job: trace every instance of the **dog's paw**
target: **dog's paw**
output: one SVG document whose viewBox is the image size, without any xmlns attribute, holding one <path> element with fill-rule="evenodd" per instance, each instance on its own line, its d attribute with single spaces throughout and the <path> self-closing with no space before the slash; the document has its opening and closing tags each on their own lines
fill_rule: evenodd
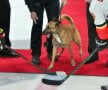
<svg viewBox="0 0 108 90">
<path fill-rule="evenodd" d="M 72 59 L 71 64 L 72 66 L 76 66 L 75 60 L 74 62 Z"/>
<path fill-rule="evenodd" d="M 80 50 L 79 54 L 82 58 L 83 55 L 83 52 L 81 51 Z"/>
<path fill-rule="evenodd" d="M 51 70 L 53 67 L 53 65 L 49 65 L 47 69 L 47 70 Z"/>
</svg>

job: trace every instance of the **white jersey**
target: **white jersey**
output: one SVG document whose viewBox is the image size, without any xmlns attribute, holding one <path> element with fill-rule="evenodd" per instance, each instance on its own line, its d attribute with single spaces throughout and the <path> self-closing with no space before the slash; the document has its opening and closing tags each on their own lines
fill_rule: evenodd
<svg viewBox="0 0 108 90">
<path fill-rule="evenodd" d="M 89 9 L 90 13 L 94 15 L 95 16 L 95 20 L 94 21 L 95 25 L 99 25 L 104 23 L 106 20 L 107 19 L 108 21 L 108 0 L 92 0 L 90 4 L 90 8 Z"/>
</svg>

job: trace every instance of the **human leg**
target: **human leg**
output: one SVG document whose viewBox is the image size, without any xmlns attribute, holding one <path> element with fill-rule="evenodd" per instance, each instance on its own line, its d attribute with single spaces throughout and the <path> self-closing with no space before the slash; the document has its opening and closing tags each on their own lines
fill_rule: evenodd
<svg viewBox="0 0 108 90">
<path fill-rule="evenodd" d="M 89 11 L 89 3 L 87 3 L 86 13 L 87 17 L 87 21 L 88 31 L 88 51 L 90 55 L 95 48 L 96 48 L 96 44 L 95 39 L 97 36 L 96 29 L 96 25 L 95 27 L 94 21 Z M 98 52 L 96 52 L 91 58 L 87 63 L 86 61 L 86 64 L 89 63 L 93 62 L 98 60 Z"/>
<path fill-rule="evenodd" d="M 4 0 L 0 3 L 2 3 L 0 6 L 0 28 L 2 28 L 3 29 L 5 33 L 5 38 L 4 36 L 5 40 L 4 38 L 5 42 L 5 45 L 9 46 L 10 47 L 11 47 L 11 43 L 9 38 L 10 28 L 10 21 L 11 11 L 10 4 L 8 0 Z M 19 57 L 17 54 L 11 51 L 5 47 L 0 51 L 0 56 L 3 57 Z"/>
<path fill-rule="evenodd" d="M 59 0 L 46 0 L 45 4 L 46 14 L 47 12 L 48 21 L 50 21 L 54 18 L 58 18 L 59 14 Z M 47 48 L 46 48 L 48 55 L 48 56 L 51 60 L 52 54 L 52 46 L 53 48 L 52 43 L 52 35 L 49 35 L 47 38 Z"/>
<path fill-rule="evenodd" d="M 42 2 L 37 1 L 36 3 L 35 1 L 35 11 L 39 19 L 38 19 L 36 24 L 33 22 L 32 30 L 31 35 L 31 44 L 32 54 L 31 52 L 32 56 L 32 59 L 33 63 L 38 64 L 40 64 L 41 48 L 42 40 L 41 41 L 42 37 L 42 31 L 43 19 L 44 5 Z"/>
</svg>

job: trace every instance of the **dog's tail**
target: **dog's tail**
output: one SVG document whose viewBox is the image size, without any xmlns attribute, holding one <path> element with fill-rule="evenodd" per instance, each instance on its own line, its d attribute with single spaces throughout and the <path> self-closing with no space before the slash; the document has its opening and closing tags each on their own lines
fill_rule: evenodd
<svg viewBox="0 0 108 90">
<path fill-rule="evenodd" d="M 74 21 L 73 20 L 70 16 L 66 14 L 62 14 L 60 17 L 61 20 L 66 19 L 70 24 L 75 25 Z"/>
</svg>

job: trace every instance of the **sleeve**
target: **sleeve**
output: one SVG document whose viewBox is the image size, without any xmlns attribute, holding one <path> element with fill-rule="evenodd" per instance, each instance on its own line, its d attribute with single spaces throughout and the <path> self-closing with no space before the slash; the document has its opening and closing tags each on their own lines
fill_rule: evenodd
<svg viewBox="0 0 108 90">
<path fill-rule="evenodd" d="M 36 11 L 35 10 L 35 1 L 33 0 L 24 0 L 26 5 L 28 6 L 30 12 Z"/>
</svg>

